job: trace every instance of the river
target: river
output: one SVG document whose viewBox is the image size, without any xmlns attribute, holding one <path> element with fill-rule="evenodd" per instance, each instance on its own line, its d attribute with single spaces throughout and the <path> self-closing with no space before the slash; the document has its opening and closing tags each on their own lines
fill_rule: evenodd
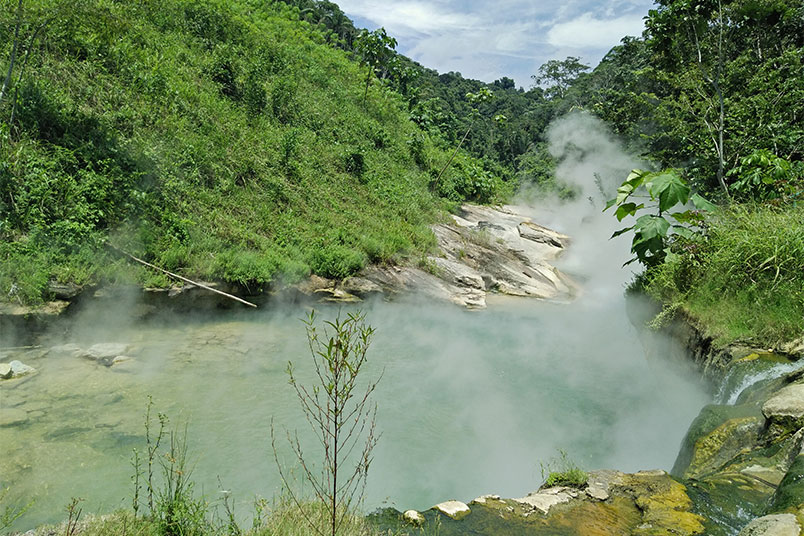
<svg viewBox="0 0 804 536">
<path fill-rule="evenodd" d="M 363 304 L 369 323 L 377 329 L 364 378 L 382 377 L 375 394 L 380 439 L 369 475 L 365 510 L 383 506 L 424 509 L 446 499 L 469 500 L 486 492 L 518 497 L 540 487 L 543 469 L 563 451 L 583 469 L 612 468 L 628 471 L 652 468 L 671 469 L 687 426 L 711 397 L 696 375 L 675 362 L 648 360 L 626 315 L 623 282 L 629 276 L 616 265 L 606 272 L 617 276 L 586 280 L 587 291 L 572 304 L 556 304 L 524 299 L 497 298 L 483 311 L 464 311 L 453 306 L 407 299 Z M 310 438 L 285 371 L 291 360 L 305 382 L 310 380 L 311 363 L 302 320 L 309 307 L 274 302 L 257 311 L 215 311 L 193 314 L 164 312 L 135 320 L 136 302 L 116 299 L 113 307 L 88 304 L 34 341 L 42 348 L 17 357 L 38 370 L 34 377 L 0 383 L 0 406 L 27 411 L 27 423 L 0 429 L 0 482 L 8 491 L 4 504 L 33 504 L 13 528 L 22 529 L 65 518 L 64 507 L 72 497 L 82 497 L 84 512 L 108 512 L 131 504 L 132 449 L 144 449 L 144 415 L 149 395 L 156 411 L 166 413 L 174 425 L 186 426 L 196 490 L 215 503 L 222 487 L 233 492 L 239 513 L 247 517 L 255 496 L 272 497 L 282 490 L 270 444 L 270 423 L 301 431 L 303 442 Z M 108 368 L 88 359 L 45 349 L 70 343 L 85 349 L 98 342 L 127 344 L 131 360 Z M 334 318 L 340 307 L 317 304 L 320 318 Z M 292 465 L 289 449 L 280 441 L 280 458 Z"/>
</svg>

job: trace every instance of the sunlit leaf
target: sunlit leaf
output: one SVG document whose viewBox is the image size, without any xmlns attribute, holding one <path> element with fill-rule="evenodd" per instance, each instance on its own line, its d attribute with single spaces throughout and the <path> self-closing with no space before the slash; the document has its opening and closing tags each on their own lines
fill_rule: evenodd
<svg viewBox="0 0 804 536">
<path fill-rule="evenodd" d="M 701 196 L 695 192 L 690 198 L 694 206 L 699 210 L 712 211 L 718 207 Z"/>
</svg>

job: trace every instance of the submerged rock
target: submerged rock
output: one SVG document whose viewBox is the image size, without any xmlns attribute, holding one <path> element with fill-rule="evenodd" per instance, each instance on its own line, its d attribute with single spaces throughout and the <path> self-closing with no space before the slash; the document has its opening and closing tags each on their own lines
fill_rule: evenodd
<svg viewBox="0 0 804 536">
<path fill-rule="evenodd" d="M 13 408 L 0 408 L 0 427 L 11 427 L 25 424 L 28 420 L 28 412 L 24 410 Z"/>
<path fill-rule="evenodd" d="M 0 363 L 0 379 L 8 379 L 12 377 L 13 372 L 10 364 L 6 363 Z"/>
<path fill-rule="evenodd" d="M 15 360 L 10 362 L 9 366 L 11 370 L 11 376 L 15 378 L 35 373 L 36 369 L 30 366 L 25 364 L 18 360 Z"/>
</svg>

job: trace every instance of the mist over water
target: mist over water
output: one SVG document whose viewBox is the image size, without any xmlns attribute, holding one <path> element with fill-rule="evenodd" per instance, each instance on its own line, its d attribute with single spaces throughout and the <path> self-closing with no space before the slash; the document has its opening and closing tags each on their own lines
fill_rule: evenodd
<svg viewBox="0 0 804 536">
<path fill-rule="evenodd" d="M 584 469 L 611 468 L 627 471 L 671 467 L 689 423 L 711 398 L 693 372 L 668 360 L 648 359 L 626 314 L 624 287 L 632 275 L 620 265 L 629 258 L 627 238 L 608 240 L 617 220 L 584 198 L 574 205 L 524 208 L 540 223 L 572 235 L 573 244 L 559 266 L 581 283 L 582 293 L 572 304 L 500 297 L 490 299 L 488 310 L 472 312 L 412 297 L 390 303 L 380 301 L 364 304 L 368 322 L 378 330 L 369 351 L 366 379 L 383 374 L 374 397 L 378 404 L 377 429 L 382 433 L 370 471 L 365 509 L 383 506 L 424 509 L 447 499 L 469 500 L 486 492 L 519 497 L 540 487 L 541 465 L 557 457 L 560 448 Z M 239 512 L 247 516 L 254 496 L 270 497 L 282 490 L 270 446 L 270 420 L 306 434 L 307 428 L 284 370 L 291 359 L 304 382 L 312 374 L 303 323 L 304 306 L 275 304 L 258 311 L 173 315 L 163 313 L 143 322 L 132 319 L 136 303 L 123 300 L 111 308 L 88 307 L 39 341 L 45 347 L 72 342 L 84 348 L 101 341 L 131 344 L 132 361 L 108 368 L 81 358 L 47 355 L 30 361 L 40 372 L 25 383 L 0 385 L 0 403 L 29 411 L 29 423 L 0 431 L 0 486 L 11 488 L 9 500 L 36 502 L 15 529 L 60 519 L 71 496 L 85 497 L 84 512 L 104 512 L 131 505 L 131 448 L 144 449 L 144 412 L 148 394 L 154 397 L 154 411 L 166 412 L 174 423 L 188 422 L 188 440 L 197 488 L 213 501 L 220 499 L 218 480 L 235 494 Z M 636 163 L 622 155 L 597 124 L 576 116 L 571 127 L 555 126 L 554 149 L 562 161 L 558 176 L 581 183 L 590 196 L 597 195 L 592 172 L 605 168 L 594 161 L 619 162 L 600 175 L 612 185 Z M 318 306 L 321 318 L 333 318 L 338 306 Z M 280 456 L 292 465 L 291 451 L 280 442 Z"/>
</svg>

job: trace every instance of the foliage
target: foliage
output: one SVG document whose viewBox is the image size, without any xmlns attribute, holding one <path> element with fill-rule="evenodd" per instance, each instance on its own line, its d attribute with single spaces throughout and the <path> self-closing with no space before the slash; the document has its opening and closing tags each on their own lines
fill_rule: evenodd
<svg viewBox="0 0 804 536">
<path fill-rule="evenodd" d="M 355 40 L 355 49 L 360 59 L 360 64 L 368 68 L 364 97 L 364 104 L 367 96 L 372 74 L 380 72 L 384 69 L 388 69 L 393 52 L 397 44 L 396 39 L 387 35 L 385 28 L 381 28 L 370 32 L 364 29 L 358 35 Z"/>
<path fill-rule="evenodd" d="M 205 0 L 153 2 L 26 0 L 22 28 L 27 67 L 15 71 L 13 90 L 0 107 L 0 298 L 28 303 L 46 300 L 49 281 L 84 283 L 152 276 L 126 267 L 103 246 L 110 239 L 143 259 L 188 277 L 236 282 L 256 291 L 278 281 L 294 281 L 320 268 L 322 274 L 340 277 L 351 274 L 373 258 L 416 258 L 435 244 L 428 226 L 443 205 L 428 190 L 431 166 L 446 160 L 446 152 L 410 121 L 404 100 L 384 87 L 370 93 L 363 106 L 362 70 L 341 47 L 342 37 L 323 37 L 323 27 L 309 25 L 311 14 L 279 2 Z M 0 10 L 0 27 L 14 29 L 16 10 Z M 339 13 L 333 6 L 316 11 L 325 26 Z M 11 42 L 0 44 L 0 58 L 9 58 Z M 33 31 L 48 22 L 32 41 Z"/>
<path fill-rule="evenodd" d="M 165 414 L 157 413 L 158 429 L 154 435 L 151 415 L 153 400 L 149 396 L 145 417 L 145 460 L 140 459 L 139 449 L 134 449 L 132 461 L 134 472 L 132 479 L 133 486 L 132 505 L 133 514 L 136 520 L 142 508 L 144 512 L 143 516 L 152 522 L 156 533 L 160 536 L 190 536 L 204 534 L 208 529 L 207 513 L 208 507 L 205 501 L 194 496 L 194 484 L 192 480 L 192 468 L 188 464 L 187 456 L 186 425 L 183 431 L 168 430 L 169 420 Z M 140 495 L 144 483 L 147 503 L 140 505 Z M 158 462 L 161 469 L 161 480 L 156 480 L 155 466 Z M 165 449 L 163 443 L 164 439 L 168 442 Z M 141 466 L 143 462 L 147 463 L 146 469 Z"/>
<path fill-rule="evenodd" d="M 353 506 L 361 502 L 374 447 L 378 439 L 375 430 L 376 405 L 370 399 L 378 380 L 369 383 L 364 391 L 358 391 L 357 380 L 364 365 L 374 329 L 365 323 L 365 313 L 350 313 L 343 319 L 339 316 L 333 321 L 326 321 L 322 339 L 316 325 L 314 310 L 305 322 L 309 347 L 316 374 L 316 383 L 311 386 L 302 385 L 297 380 L 292 363 L 288 363 L 288 376 L 308 421 L 322 448 L 320 476 L 313 466 L 313 460 L 305 454 L 297 433 L 293 435 L 288 432 L 287 439 L 300 465 L 305 479 L 310 485 L 317 500 L 317 508 L 325 509 L 326 515 L 323 519 L 308 512 L 294 490 L 279 459 L 273 425 L 271 429 L 273 451 L 283 481 L 299 511 L 316 533 L 334 536 L 341 530 Z M 351 457 L 354 451 L 357 459 Z"/>
<path fill-rule="evenodd" d="M 700 322 L 719 345 L 741 340 L 755 345 L 772 346 L 799 337 L 804 329 L 804 281 L 801 276 L 804 271 L 804 206 L 783 209 L 767 206 L 736 205 L 707 215 L 707 240 L 676 247 L 672 257 L 646 274 L 644 287 L 649 294 L 667 304 L 675 304 Z"/>
<path fill-rule="evenodd" d="M 4 504 L 9 488 L 0 490 L 0 507 L 2 507 L 2 511 L 0 511 L 0 531 L 3 531 L 13 525 L 15 521 L 24 515 L 27 510 L 31 507 L 33 503 L 29 503 L 25 505 L 11 504 Z"/>
<path fill-rule="evenodd" d="M 798 199 L 804 190 L 804 162 L 791 162 L 775 155 L 766 149 L 758 149 L 751 154 L 740 159 L 739 165 L 732 169 L 730 174 L 738 178 L 732 182 L 732 191 L 745 200 L 766 201 L 773 200 L 781 202 Z"/>
<path fill-rule="evenodd" d="M 549 97 L 554 98 L 563 99 L 569 88 L 578 78 L 583 73 L 589 70 L 591 66 L 581 63 L 580 57 L 574 57 L 570 56 L 563 60 L 550 60 L 539 67 L 539 74 L 531 76 L 535 83 L 546 86 L 545 92 Z"/>
<path fill-rule="evenodd" d="M 604 211 L 616 205 L 615 215 L 620 222 L 627 217 L 636 217 L 634 225 L 615 232 L 612 238 L 630 231 L 634 233 L 631 250 L 636 256 L 625 264 L 629 264 L 636 260 L 648 268 L 654 267 L 662 263 L 670 253 L 670 244 L 676 236 L 690 241 L 701 237 L 701 225 L 703 221 L 700 211 L 716 208 L 698 194 L 692 194 L 689 186 L 675 169 L 653 172 L 635 169 L 618 189 L 616 198 L 609 200 Z M 689 209 L 671 213 L 667 212 L 679 205 L 682 210 L 691 201 L 695 209 Z M 647 200 L 653 205 L 637 204 L 641 193 L 647 193 Z M 644 209 L 656 211 L 637 217 L 637 213 Z M 676 223 L 671 223 L 667 216 L 673 219 Z"/>
</svg>

